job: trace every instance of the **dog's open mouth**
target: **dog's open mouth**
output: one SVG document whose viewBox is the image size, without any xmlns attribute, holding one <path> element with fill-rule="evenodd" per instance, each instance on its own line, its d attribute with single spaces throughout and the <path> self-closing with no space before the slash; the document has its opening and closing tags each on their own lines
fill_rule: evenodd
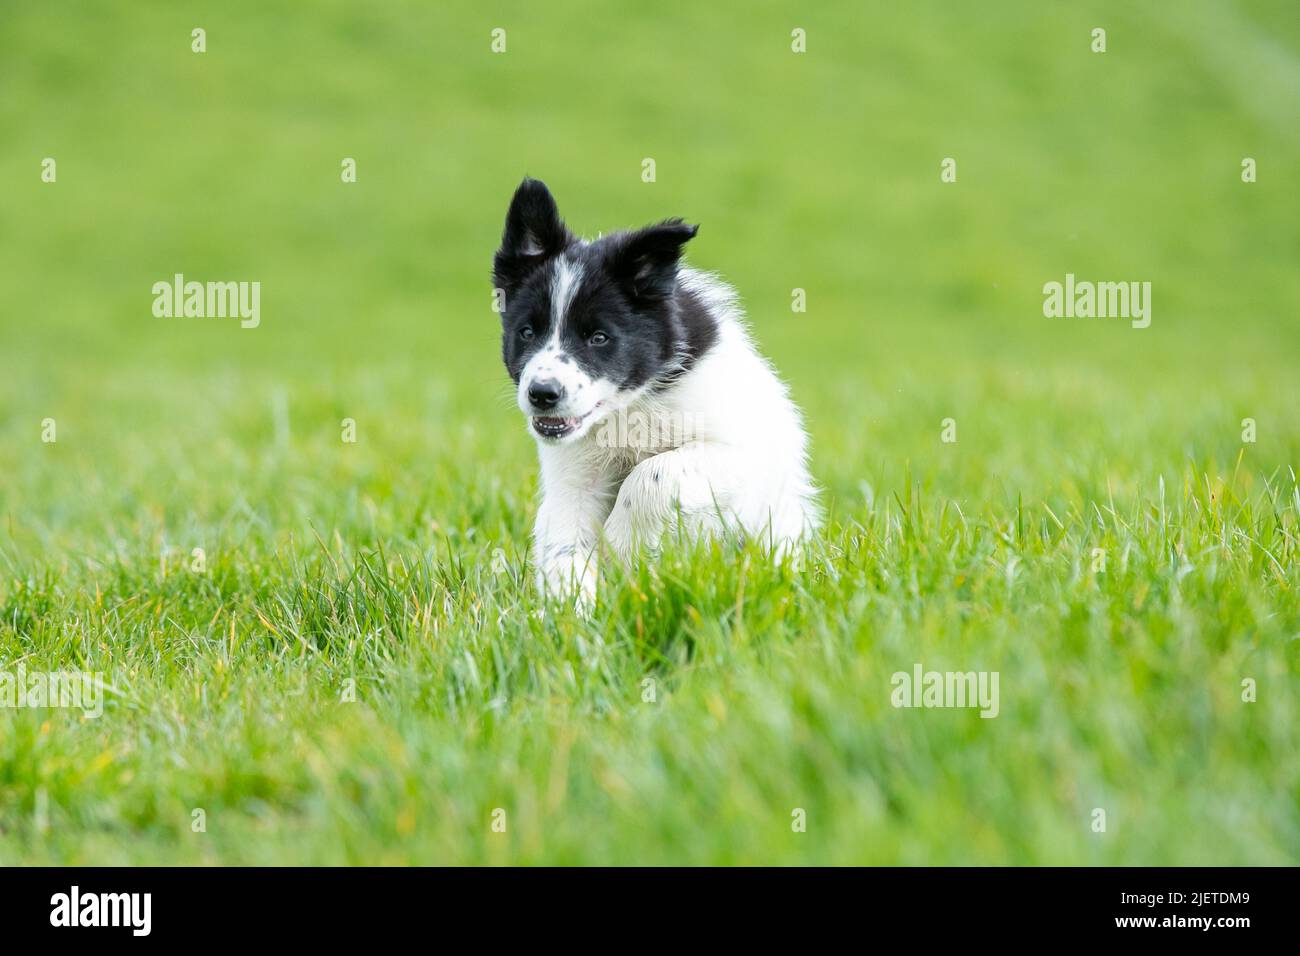
<svg viewBox="0 0 1300 956">
<path fill-rule="evenodd" d="M 582 423 L 594 413 L 605 402 L 599 402 L 591 410 L 582 416 L 574 417 L 563 417 L 531 416 L 531 423 L 534 430 L 540 437 L 555 439 L 562 438 L 576 431 Z"/>
<path fill-rule="evenodd" d="M 558 438 L 563 437 L 575 431 L 582 420 L 581 418 L 566 418 L 535 416 L 531 419 L 533 428 L 537 434 L 547 438 Z"/>
</svg>

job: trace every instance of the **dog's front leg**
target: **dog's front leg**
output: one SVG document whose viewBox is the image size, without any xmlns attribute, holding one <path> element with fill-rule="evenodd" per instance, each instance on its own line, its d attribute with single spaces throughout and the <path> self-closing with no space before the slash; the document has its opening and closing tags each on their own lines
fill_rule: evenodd
<svg viewBox="0 0 1300 956">
<path fill-rule="evenodd" d="M 610 510 L 612 484 L 597 469 L 542 452 L 542 497 L 534 531 L 534 557 L 540 587 L 544 595 L 557 598 L 575 597 L 579 610 L 590 610 L 596 594 L 598 567 L 597 553 L 602 526 Z"/>
<path fill-rule="evenodd" d="M 628 562 L 639 548 L 656 549 L 664 535 L 679 528 L 691 536 L 721 533 L 727 523 L 729 505 L 741 476 L 725 449 L 698 442 L 650 457 L 635 466 L 623 482 L 604 526 L 605 539 L 615 555 Z"/>
</svg>

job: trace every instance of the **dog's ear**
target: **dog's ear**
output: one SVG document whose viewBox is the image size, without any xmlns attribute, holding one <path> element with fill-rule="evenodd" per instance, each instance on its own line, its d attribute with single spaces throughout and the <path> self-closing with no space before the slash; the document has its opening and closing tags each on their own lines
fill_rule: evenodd
<svg viewBox="0 0 1300 956">
<path fill-rule="evenodd" d="M 507 214 L 501 245 L 494 257 L 493 278 L 497 287 L 508 289 L 516 287 L 547 259 L 560 253 L 574 240 L 561 219 L 554 199 L 544 182 L 526 177 L 515 192 Z"/>
<path fill-rule="evenodd" d="M 683 245 L 697 234 L 698 226 L 686 224 L 681 219 L 672 219 L 628 234 L 610 255 L 607 268 L 635 300 L 656 301 L 667 298 L 673 291 Z"/>
</svg>

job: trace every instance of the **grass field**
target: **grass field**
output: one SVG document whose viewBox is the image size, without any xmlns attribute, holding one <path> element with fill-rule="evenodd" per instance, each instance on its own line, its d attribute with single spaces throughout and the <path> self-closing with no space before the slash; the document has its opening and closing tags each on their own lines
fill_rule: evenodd
<svg viewBox="0 0 1300 956">
<path fill-rule="evenodd" d="M 69 709 L 0 708 L 0 863 L 939 864 L 1294 864 L 1300 861 L 1300 374 L 1300 25 L 1291 2 L 751 4 L 743 18 L 702 3 L 668 2 L 616 13 L 574 3 L 322 3 L 300 10 L 243 0 L 227 4 L 20 5 L 0 21 L 0 671 L 99 671 L 111 688 L 98 720 Z M 488 271 L 510 193 L 525 172 L 547 180 L 571 226 L 588 234 L 680 215 L 703 225 L 688 257 L 738 286 L 757 338 L 805 410 L 830 523 L 802 571 L 773 571 L 757 553 L 685 547 L 606 585 L 589 621 L 558 607 L 539 618 L 527 558 L 537 465 L 502 369 Z M 262 282 L 261 322 L 153 317 L 151 285 L 173 277 Z M 1000 714 L 892 707 L 891 674 L 924 669 L 999 672 Z M 1065 277 L 1152 283 L 1152 321 L 1044 318 L 1042 287 Z M 1107 52 L 1090 51 L 1092 28 L 1107 29 Z M 957 160 L 957 182 L 940 182 L 943 158 Z M 791 312 L 791 289 L 806 289 L 807 312 Z M 807 30 L 807 53 L 791 52 L 793 28 Z M 356 159 L 357 182 L 341 182 L 342 159 Z"/>
</svg>

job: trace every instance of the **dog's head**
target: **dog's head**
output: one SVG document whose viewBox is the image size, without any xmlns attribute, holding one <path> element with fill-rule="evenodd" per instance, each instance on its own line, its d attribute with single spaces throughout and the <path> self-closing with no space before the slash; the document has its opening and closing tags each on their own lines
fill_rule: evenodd
<svg viewBox="0 0 1300 956">
<path fill-rule="evenodd" d="M 588 243 L 568 231 L 545 184 L 526 178 L 516 191 L 507 214 L 502 243 L 494 258 L 493 282 L 505 297 L 502 314 L 504 363 L 517 388 L 517 402 L 540 441 L 561 442 L 577 440 L 603 418 L 679 372 L 689 351 L 690 323 L 677 296 L 677 270 L 682 247 L 698 230 L 676 219 L 635 231 L 616 233 Z"/>
</svg>

